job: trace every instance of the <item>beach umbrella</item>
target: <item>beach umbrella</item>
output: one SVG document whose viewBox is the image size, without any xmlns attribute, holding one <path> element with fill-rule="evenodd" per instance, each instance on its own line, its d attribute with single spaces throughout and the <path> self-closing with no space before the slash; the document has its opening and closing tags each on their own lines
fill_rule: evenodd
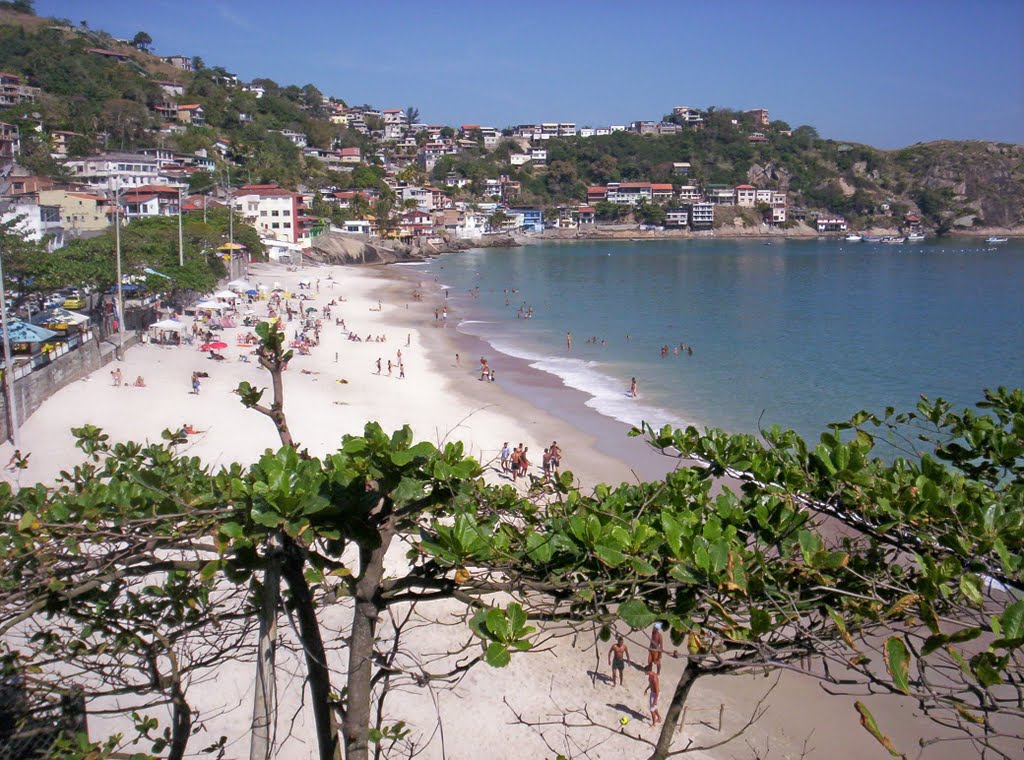
<svg viewBox="0 0 1024 760">
<path fill-rule="evenodd" d="M 305 313 L 315 312 L 316 310 L 316 308 L 312 307 L 307 307 L 305 311 L 307 312 Z"/>
<path fill-rule="evenodd" d="M 245 249 L 245 246 L 237 243 L 233 243 L 229 242 L 220 246 L 215 250 L 228 252 L 231 251 L 241 250 Z"/>
<path fill-rule="evenodd" d="M 170 319 L 166 319 L 154 323 L 150 325 L 150 329 L 160 331 L 171 331 L 180 332 L 185 326 L 182 322 Z"/>
<path fill-rule="evenodd" d="M 254 285 L 243 279 L 236 279 L 227 284 L 227 289 L 235 291 L 244 292 L 251 290 Z"/>
<path fill-rule="evenodd" d="M 195 309 L 222 310 L 226 307 L 223 303 L 213 301 L 201 301 L 195 305 Z"/>
<path fill-rule="evenodd" d="M 213 297 L 214 298 L 222 300 L 234 300 L 238 298 L 237 293 L 229 290 L 223 290 L 214 294 Z"/>
<path fill-rule="evenodd" d="M 207 343 L 200 346 L 200 351 L 220 350 L 228 348 L 228 344 L 220 341 L 215 341 L 213 342 Z"/>
<path fill-rule="evenodd" d="M 264 291 L 268 290 L 268 286 L 262 283 L 258 285 L 258 290 L 263 291 Z"/>
<path fill-rule="evenodd" d="M 251 290 L 246 291 L 246 295 L 249 295 L 254 296 L 258 295 L 258 291 L 254 289 L 249 289 Z"/>
</svg>

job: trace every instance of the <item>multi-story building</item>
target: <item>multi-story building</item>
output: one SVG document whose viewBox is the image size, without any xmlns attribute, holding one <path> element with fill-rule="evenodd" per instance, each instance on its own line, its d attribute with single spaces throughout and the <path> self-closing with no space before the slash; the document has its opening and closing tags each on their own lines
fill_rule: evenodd
<svg viewBox="0 0 1024 760">
<path fill-rule="evenodd" d="M 688 162 L 673 162 L 673 173 L 682 176 L 688 176 L 691 170 L 691 164 Z"/>
<path fill-rule="evenodd" d="M 281 130 L 273 130 L 286 138 L 298 147 L 303 148 L 307 147 L 308 141 L 307 137 L 305 134 L 288 129 Z"/>
<path fill-rule="evenodd" d="M 48 252 L 63 247 L 65 240 L 65 235 L 59 207 L 41 204 L 31 195 L 22 195 L 14 202 L 6 205 L 0 218 L 2 224 L 12 224 L 14 229 L 21 233 L 29 240 L 36 242 L 45 242 Z"/>
<path fill-rule="evenodd" d="M 235 209 L 265 237 L 296 243 L 304 236 L 308 238 L 308 218 L 302 215 L 305 209 L 301 204 L 299 194 L 284 189 L 275 184 L 263 184 L 259 185 L 245 185 L 238 190 L 233 200 Z"/>
<path fill-rule="evenodd" d="M 638 134 L 645 135 L 656 134 L 658 130 L 658 126 L 656 122 L 652 121 L 636 121 L 631 124 L 630 129 Z"/>
<path fill-rule="evenodd" d="M 160 80 L 153 82 L 158 85 L 166 96 L 173 97 L 183 96 L 185 91 L 184 85 L 172 81 Z"/>
<path fill-rule="evenodd" d="M 736 206 L 753 208 L 756 204 L 757 189 L 754 186 L 746 184 L 735 186 Z"/>
<path fill-rule="evenodd" d="M 609 183 L 607 200 L 612 203 L 633 205 L 637 205 L 642 201 L 651 202 L 653 199 L 653 191 L 651 183 L 631 182 L 625 183 Z"/>
<path fill-rule="evenodd" d="M 714 220 L 714 204 L 707 202 L 693 203 L 690 207 L 690 224 L 692 229 L 708 229 L 712 228 Z"/>
<path fill-rule="evenodd" d="M 652 201 L 662 203 L 671 200 L 675 194 L 675 190 L 673 184 L 667 184 L 653 183 L 651 186 Z"/>
<path fill-rule="evenodd" d="M 35 103 L 40 93 L 40 88 L 25 85 L 21 76 L 13 74 L 0 72 L 0 108 L 5 108 L 24 103 Z"/>
<path fill-rule="evenodd" d="M 753 118 L 756 127 L 762 128 L 766 127 L 770 124 L 769 113 L 767 109 L 759 108 L 761 109 L 754 109 L 746 111 L 745 114 Z"/>
<path fill-rule="evenodd" d="M 242 84 L 241 89 L 245 92 L 251 93 L 256 99 L 262 98 L 266 93 L 265 87 L 255 84 L 249 83 L 247 84 Z"/>
<path fill-rule="evenodd" d="M 591 186 L 587 188 L 587 203 L 590 204 L 608 200 L 608 188 L 603 186 Z"/>
<path fill-rule="evenodd" d="M 67 237 L 72 238 L 104 230 L 110 225 L 113 214 L 113 205 L 108 198 L 101 195 L 60 189 L 52 189 L 38 191 L 39 205 L 59 208 L 62 225 Z"/>
<path fill-rule="evenodd" d="M 686 201 L 693 202 L 702 200 L 702 195 L 697 185 L 683 185 L 678 187 L 677 195 L 680 201 Z"/>
<path fill-rule="evenodd" d="M 20 154 L 20 131 L 17 125 L 0 122 L 0 159 L 11 160 Z"/>
<path fill-rule="evenodd" d="M 510 208 L 506 211 L 511 215 L 522 217 L 522 221 L 519 226 L 523 231 L 530 232 L 544 232 L 544 220 L 543 209 L 539 207 L 518 207 L 516 208 Z"/>
<path fill-rule="evenodd" d="M 396 125 L 404 127 L 408 125 L 408 120 L 404 111 L 400 109 L 389 109 L 381 111 L 381 115 L 385 126 L 390 125 Z"/>
<path fill-rule="evenodd" d="M 705 192 L 708 202 L 718 205 L 729 206 L 735 205 L 736 201 L 736 194 L 734 188 L 721 185 L 709 185 L 705 188 Z"/>
<path fill-rule="evenodd" d="M 682 132 L 683 128 L 678 124 L 671 122 L 662 122 L 657 125 L 657 134 L 661 135 L 670 134 L 676 134 Z"/>
<path fill-rule="evenodd" d="M 157 158 L 139 153 L 111 152 L 99 155 L 67 159 L 65 166 L 72 177 L 93 189 L 101 191 L 117 190 L 121 188 L 135 188 L 156 183 L 159 177 L 160 163 Z"/>
<path fill-rule="evenodd" d="M 184 104 L 178 106 L 177 117 L 179 123 L 195 126 L 201 126 L 205 125 L 205 113 L 203 107 L 199 104 Z"/>
<path fill-rule="evenodd" d="M 192 58 L 181 55 L 171 55 L 173 56 L 162 57 L 163 61 L 184 71 L 190 72 L 194 70 Z"/>
<path fill-rule="evenodd" d="M 535 165 L 541 166 L 546 165 L 547 159 L 547 150 L 543 148 L 531 148 L 530 153 L 530 160 L 534 162 Z"/>
<path fill-rule="evenodd" d="M 590 127 L 583 127 L 578 130 L 578 136 L 582 138 L 587 138 L 595 136 L 595 129 Z"/>
<path fill-rule="evenodd" d="M 680 208 L 670 208 L 666 210 L 665 226 L 672 228 L 680 228 L 688 226 L 689 222 L 689 209 L 682 207 Z"/>
<path fill-rule="evenodd" d="M 339 149 L 341 163 L 348 165 L 360 164 L 362 160 L 361 151 L 359 147 L 347 147 Z"/>
</svg>

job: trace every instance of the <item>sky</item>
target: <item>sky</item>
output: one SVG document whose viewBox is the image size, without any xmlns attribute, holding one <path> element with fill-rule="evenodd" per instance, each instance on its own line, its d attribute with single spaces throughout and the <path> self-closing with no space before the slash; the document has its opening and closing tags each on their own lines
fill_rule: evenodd
<svg viewBox="0 0 1024 760">
<path fill-rule="evenodd" d="M 545 121 L 573 121 L 579 126 L 604 126 L 660 118 L 676 105 L 768 109 L 772 119 L 815 126 L 822 136 L 892 148 L 939 139 L 976 139 L 1024 143 L 1024 2 L 1017 0 L 855 2 L 787 0 L 649 0 L 642 2 L 591 0 L 437 3 L 396 0 L 101 0 L 36 0 L 37 14 L 65 18 L 128 39 L 141 29 L 152 36 L 157 54 L 199 55 L 207 66 L 222 66 L 242 79 L 269 78 L 281 84 L 311 85 L 352 105 L 368 103 L 380 108 L 417 107 L 426 123 L 504 126 Z"/>
</svg>

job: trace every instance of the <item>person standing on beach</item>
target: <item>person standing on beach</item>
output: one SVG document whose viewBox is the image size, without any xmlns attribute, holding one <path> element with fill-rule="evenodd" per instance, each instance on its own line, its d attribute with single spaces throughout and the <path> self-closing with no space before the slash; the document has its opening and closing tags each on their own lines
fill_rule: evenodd
<svg viewBox="0 0 1024 760">
<path fill-rule="evenodd" d="M 650 635 L 647 668 L 656 668 L 657 673 L 660 675 L 664 645 L 663 635 L 661 629 L 661 623 L 655 622 Z"/>
<path fill-rule="evenodd" d="M 380 357 L 376 360 L 376 374 L 379 375 L 381 374 L 381 369 L 382 361 Z"/>
<path fill-rule="evenodd" d="M 200 380 L 198 374 L 194 372 L 192 375 L 192 390 L 193 394 L 198 395 L 200 394 Z"/>
<path fill-rule="evenodd" d="M 502 447 L 500 454 L 500 464 L 503 472 L 507 472 L 509 468 L 509 462 L 511 454 L 511 451 L 507 442 L 505 442 Z"/>
<path fill-rule="evenodd" d="M 616 686 L 616 672 L 618 672 L 618 685 L 622 686 L 625 665 L 629 658 L 629 651 L 625 643 L 622 635 L 617 635 L 616 642 L 610 649 L 608 655 L 608 660 L 611 666 L 612 672 L 612 686 Z"/>
<path fill-rule="evenodd" d="M 388 374 L 389 378 L 392 374 L 393 364 L 392 366 L 392 362 L 389 358 L 387 365 Z"/>
<path fill-rule="evenodd" d="M 399 379 L 405 379 L 404 363 L 403 362 L 399 362 L 399 369 L 400 373 L 399 375 Z"/>
<path fill-rule="evenodd" d="M 631 397 L 635 399 L 637 396 L 637 382 L 635 377 L 632 377 L 631 380 L 630 393 Z"/>
<path fill-rule="evenodd" d="M 571 332 L 567 332 L 567 351 L 571 351 L 572 347 L 572 337 Z"/>
<path fill-rule="evenodd" d="M 650 664 L 646 668 L 648 679 L 648 685 L 644 692 L 649 694 L 649 707 L 651 715 L 652 726 L 656 726 L 661 720 L 661 716 L 659 711 L 660 681 L 658 674 Z"/>
<path fill-rule="evenodd" d="M 456 353 L 455 356 L 455 362 L 457 367 L 460 366 L 460 357 L 458 353 Z"/>
</svg>

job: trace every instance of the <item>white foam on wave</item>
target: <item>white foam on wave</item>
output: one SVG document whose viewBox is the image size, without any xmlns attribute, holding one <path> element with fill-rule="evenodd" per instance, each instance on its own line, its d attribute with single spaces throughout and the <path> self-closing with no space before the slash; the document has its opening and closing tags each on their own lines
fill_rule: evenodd
<svg viewBox="0 0 1024 760">
<path fill-rule="evenodd" d="M 599 362 L 568 357 L 558 357 L 540 354 L 502 340 L 484 338 L 497 352 L 527 361 L 530 367 L 558 377 L 567 386 L 590 396 L 585 405 L 602 415 L 629 425 L 639 425 L 643 420 L 657 428 L 665 424 L 682 427 L 686 424 L 677 413 L 651 404 L 644 403 L 641 391 L 640 398 L 634 399 L 629 396 L 629 382 L 614 377 L 602 371 Z"/>
<path fill-rule="evenodd" d="M 430 262 L 394 262 L 388 265 L 390 266 L 413 267 L 422 267 L 427 266 Z"/>
</svg>

